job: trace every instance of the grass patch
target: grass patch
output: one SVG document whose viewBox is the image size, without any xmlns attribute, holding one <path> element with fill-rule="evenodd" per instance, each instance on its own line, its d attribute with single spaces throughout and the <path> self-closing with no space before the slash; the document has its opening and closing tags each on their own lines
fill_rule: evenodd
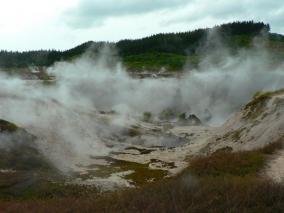
<svg viewBox="0 0 284 213">
<path fill-rule="evenodd" d="M 136 55 L 128 56 L 123 59 L 124 63 L 129 70 L 141 71 L 146 70 L 155 71 L 159 71 L 163 68 L 167 70 L 168 71 L 178 71 L 182 70 L 185 64 L 188 63 L 196 67 L 199 61 L 199 60 L 197 56 L 191 56 L 189 57 L 182 55 L 175 54 L 169 53 L 153 52 L 151 53 L 147 53 Z"/>
<path fill-rule="evenodd" d="M 277 141 L 269 144 L 257 150 L 249 151 L 232 152 L 228 152 L 227 149 L 219 150 L 212 154 L 208 156 L 202 157 L 198 157 L 192 160 L 188 169 L 187 170 L 198 176 L 216 177 L 233 176 L 237 176 L 256 175 L 264 166 L 268 155 L 274 154 L 275 152 L 283 147 L 283 143 L 284 137 L 282 137 Z"/>
<path fill-rule="evenodd" d="M 227 152 L 218 152 L 211 155 L 207 157 L 202 157 L 194 159 L 192 161 L 189 168 L 190 171 L 199 176 L 214 176 L 212 177 L 221 176 L 243 176 L 248 175 L 255 174 L 263 167 L 265 160 L 265 156 L 259 151 L 250 151 L 246 152 L 231 153 Z"/>
<path fill-rule="evenodd" d="M 11 200 L 19 200 L 42 199 L 49 199 L 71 197 L 79 197 L 88 196 L 99 193 L 95 187 L 89 186 L 74 185 L 61 183 L 57 182 L 53 182 L 44 178 L 45 177 L 40 177 L 30 174 L 24 174 L 17 172 L 13 174 L 9 174 L 10 178 L 8 181 L 7 176 L 4 183 L 0 176 L 0 199 Z"/>
<path fill-rule="evenodd" d="M 89 174 L 88 174 L 80 176 L 80 178 L 84 179 L 88 179 L 93 177 L 106 178 L 110 177 L 112 173 L 118 173 L 122 172 L 133 171 L 133 173 L 126 175 L 125 178 L 134 185 L 140 187 L 149 184 L 150 182 L 154 182 L 162 180 L 168 173 L 167 171 L 159 169 L 151 169 L 149 168 L 149 164 L 154 162 L 152 160 L 150 163 L 144 164 L 113 159 L 109 159 L 110 165 L 101 165 L 103 166 L 94 165 L 93 167 L 97 169 L 92 172 L 91 170 Z"/>
<path fill-rule="evenodd" d="M 121 167 L 123 169 L 131 170 L 134 171 L 134 172 L 126 176 L 126 180 L 127 179 L 135 184 L 134 185 L 138 186 L 142 186 L 148 184 L 150 183 L 148 182 L 155 182 L 161 180 L 167 175 L 167 171 L 162 170 L 152 169 L 149 168 L 149 164 L 141 164 L 130 162 L 122 162 Z"/>
<path fill-rule="evenodd" d="M 267 180 L 250 177 L 242 178 L 238 177 L 226 178 L 202 178 L 197 180 L 189 176 L 184 176 L 173 180 L 163 181 L 154 185 L 149 185 L 141 189 L 128 190 L 116 192 L 109 194 L 93 196 L 87 196 L 79 198 L 70 197 L 61 199 L 40 200 L 20 201 L 0 201 L 0 207 L 3 212 L 36 212 L 40 209 L 41 212 L 190 212 L 194 213 L 205 212 L 230 212 L 234 213 L 245 212 L 283 212 L 284 206 L 284 189 L 283 185 L 277 185 Z"/>
</svg>

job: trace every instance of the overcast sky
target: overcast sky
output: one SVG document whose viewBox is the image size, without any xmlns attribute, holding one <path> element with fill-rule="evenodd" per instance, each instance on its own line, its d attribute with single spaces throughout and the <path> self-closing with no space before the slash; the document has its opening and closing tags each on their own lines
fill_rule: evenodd
<svg viewBox="0 0 284 213">
<path fill-rule="evenodd" d="M 270 24 L 273 32 L 284 34 L 284 0 L 173 0 L 0 0 L 0 49 L 15 50 L 46 49 L 67 49 L 89 40 L 100 41 L 116 41 L 127 38 L 138 38 L 162 32 L 173 32 L 193 30 L 198 28 L 209 27 L 220 24 L 238 20 L 249 20 L 262 21 Z"/>
</svg>

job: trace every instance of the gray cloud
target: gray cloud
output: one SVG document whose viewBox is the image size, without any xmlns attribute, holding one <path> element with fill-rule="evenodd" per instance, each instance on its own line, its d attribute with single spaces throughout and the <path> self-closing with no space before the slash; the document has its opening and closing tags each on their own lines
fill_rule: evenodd
<svg viewBox="0 0 284 213">
<path fill-rule="evenodd" d="M 221 22 L 222 23 L 234 20 L 250 20 L 263 21 L 271 24 L 274 31 L 284 32 L 283 24 L 284 6 L 284 2 L 280 0 L 271 1 L 267 0 L 261 0 L 257 1 L 249 0 L 235 0 L 231 1 L 221 0 L 214 1 L 208 0 L 200 0 L 198 1 L 192 1 L 188 6 L 178 13 L 172 17 L 167 19 L 169 21 L 163 21 L 163 25 L 176 24 L 193 24 L 196 22 L 203 23 L 209 22 L 204 20 L 210 20 L 216 24 Z"/>
<path fill-rule="evenodd" d="M 269 1 L 271 0 L 261 0 L 257 1 L 251 0 L 233 0 L 229 1 L 225 0 L 218 0 L 214 1 L 208 0 L 107 0 L 103 1 L 97 0 L 80 0 L 76 7 L 64 12 L 63 18 L 64 22 L 70 27 L 74 29 L 92 29 L 92 27 L 100 25 L 110 27 L 105 22 L 105 20 L 115 17 L 116 18 L 133 15 L 134 16 L 127 21 L 129 23 L 135 22 L 144 15 L 152 12 L 154 16 L 152 22 L 146 21 L 148 25 L 158 24 L 161 28 L 168 28 L 179 24 L 184 30 L 187 25 L 189 30 L 197 27 L 206 27 L 226 22 L 237 20 L 250 20 L 263 21 L 271 24 L 273 31 L 283 33 L 284 29 L 283 25 L 284 5 L 283 1 L 279 0 Z M 164 11 L 161 13 L 153 13 L 154 12 L 159 12 Z"/>
<path fill-rule="evenodd" d="M 64 18 L 68 25 L 74 28 L 88 28 L 94 25 L 102 24 L 104 20 L 110 17 L 115 17 L 129 15 L 134 15 L 143 14 L 151 12 L 156 11 L 175 8 L 182 5 L 186 5 L 188 1 L 186 0 L 132 0 L 104 0 L 103 2 L 99 0 L 82 0 L 76 7 L 69 10 L 64 13 Z"/>
</svg>

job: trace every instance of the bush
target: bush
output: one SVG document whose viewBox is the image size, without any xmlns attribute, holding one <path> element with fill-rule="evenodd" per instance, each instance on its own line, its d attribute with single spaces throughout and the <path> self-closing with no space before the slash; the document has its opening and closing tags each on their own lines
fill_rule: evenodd
<svg viewBox="0 0 284 213">
<path fill-rule="evenodd" d="M 243 176 L 247 175 L 254 174 L 260 170 L 264 164 L 265 160 L 264 156 L 261 152 L 257 151 L 249 151 L 247 152 L 230 153 L 228 152 L 218 152 L 211 155 L 207 157 L 202 157 L 194 159 L 191 163 L 189 169 L 191 171 L 195 174 L 199 176 L 225 176 L 229 175 L 236 176 Z"/>
<path fill-rule="evenodd" d="M 265 158 L 268 153 L 274 153 L 280 146 L 274 143 L 260 150 L 234 153 L 224 151 L 220 151 L 210 156 L 194 159 L 188 169 L 178 176 L 174 178 L 165 180 L 148 185 L 138 189 L 132 189 L 102 194 L 91 194 L 80 197 L 69 197 L 61 199 L 19 201 L 4 201 L 0 202 L 0 209 L 4 212 L 46 212 L 197 212 L 230 212 L 234 213 L 243 212 L 283 212 L 284 208 L 284 185 L 277 184 L 258 175 L 258 171 L 263 168 Z"/>
<path fill-rule="evenodd" d="M 144 112 L 143 115 L 143 121 L 146 122 L 150 122 L 152 117 L 152 116 L 151 112 Z"/>
</svg>

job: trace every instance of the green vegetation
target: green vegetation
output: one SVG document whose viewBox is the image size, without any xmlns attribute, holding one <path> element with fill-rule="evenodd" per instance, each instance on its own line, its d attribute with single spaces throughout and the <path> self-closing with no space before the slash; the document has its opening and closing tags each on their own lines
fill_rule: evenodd
<svg viewBox="0 0 284 213">
<path fill-rule="evenodd" d="M 162 170 L 150 169 L 148 164 L 142 164 L 130 162 L 121 162 L 121 168 L 127 171 L 127 170 L 134 171 L 134 172 L 128 175 L 126 175 L 126 179 L 127 179 L 134 183 L 134 185 L 138 186 L 142 186 L 146 184 L 150 184 L 148 183 L 151 182 L 162 180 L 167 174 L 167 171 Z"/>
<path fill-rule="evenodd" d="M 229 177 L 234 176 L 243 177 L 253 175 L 253 176 L 258 175 L 261 169 L 263 169 L 268 156 L 274 154 L 278 150 L 283 148 L 284 137 L 281 137 L 278 141 L 271 143 L 260 149 L 251 151 L 245 151 L 235 152 L 227 151 L 227 149 L 219 150 L 212 154 L 208 156 L 204 157 L 199 157 L 192 160 L 188 169 L 187 170 L 198 176 L 203 177 Z"/>
<path fill-rule="evenodd" d="M 69 197 L 78 197 L 89 196 L 92 194 L 97 194 L 98 190 L 94 187 L 88 186 L 89 187 L 84 186 L 67 184 L 55 182 L 47 179 L 46 176 L 50 177 L 51 175 L 47 173 L 40 173 L 32 174 L 25 172 L 12 172 L 10 173 L 0 173 L 0 199 L 18 199 L 22 200 L 37 199 L 47 199 Z"/>
<path fill-rule="evenodd" d="M 108 161 L 112 163 L 110 165 L 96 166 L 98 165 L 93 166 L 97 169 L 94 172 L 90 171 L 90 173 L 83 176 L 80 176 L 80 178 L 85 179 L 91 178 L 93 177 L 106 178 L 110 177 L 113 173 L 130 172 L 130 173 L 125 175 L 125 178 L 134 185 L 138 187 L 140 187 L 148 184 L 152 182 L 161 180 L 167 175 L 167 171 L 162 170 L 158 169 L 150 169 L 149 167 L 149 163 L 145 164 L 142 164 L 138 163 L 119 160 L 114 159 L 108 159 Z M 144 150 L 140 149 L 136 149 L 143 152 Z M 128 149 L 132 149 L 131 147 Z M 153 161 L 151 162 L 154 162 L 154 158 Z"/>
<path fill-rule="evenodd" d="M 163 68 L 168 71 L 171 71 L 182 70 L 184 65 L 186 64 L 187 60 L 191 60 L 189 61 L 196 66 L 198 63 L 197 57 L 196 56 L 188 57 L 181 55 L 166 53 L 161 53 L 155 52 L 157 53 L 148 53 L 136 55 L 127 56 L 123 59 L 126 66 L 129 70 L 141 71 L 146 70 L 159 71 Z"/>
<path fill-rule="evenodd" d="M 246 35 L 236 35 L 238 36 L 234 36 L 231 42 L 231 46 L 239 47 L 248 48 L 252 47 L 252 39 L 254 39 L 250 36 Z"/>
<path fill-rule="evenodd" d="M 267 91 L 265 92 L 261 91 L 257 92 L 254 96 L 254 100 L 258 98 L 271 97 L 275 95 L 279 95 L 284 94 L 284 89 L 279 89 L 281 90 L 271 91 Z"/>
<path fill-rule="evenodd" d="M 198 29 L 198 30 L 186 32 L 178 33 L 173 33 L 159 34 L 144 38 L 135 40 L 122 40 L 115 45 L 119 48 L 118 49 L 121 56 L 137 55 L 145 53 L 154 52 L 170 53 L 182 55 L 194 55 L 199 53 L 199 49 L 200 45 L 206 37 L 210 29 Z M 230 38 L 234 36 L 247 35 L 245 36 L 253 37 L 257 35 L 261 32 L 269 32 L 270 26 L 260 22 L 259 23 L 255 23 L 251 21 L 246 22 L 237 22 L 226 24 L 221 25 L 214 28 L 219 34 L 222 39 L 224 39 L 224 42 L 231 42 Z"/>
<path fill-rule="evenodd" d="M 133 71 L 141 71 L 146 70 L 155 71 L 159 71 L 163 68 L 169 71 L 181 71 L 185 64 L 192 67 L 196 67 L 202 55 L 206 54 L 209 49 L 215 50 L 216 46 L 205 40 L 211 29 L 199 29 L 197 30 L 179 33 L 167 33 L 159 34 L 140 39 L 132 40 L 123 40 L 116 43 L 98 42 L 89 41 L 69 50 L 64 51 L 50 50 L 45 50 L 22 52 L 16 52 L 0 51 L 0 66 L 2 69 L 9 70 L 12 68 L 22 68 L 28 68 L 29 66 L 46 67 L 51 65 L 58 61 L 73 60 L 86 52 L 90 53 L 90 55 L 96 55 L 103 46 L 108 46 L 116 50 L 118 54 L 121 58 L 128 70 Z M 245 21 L 247 22 L 235 22 L 221 25 L 213 28 L 217 31 L 224 46 L 228 46 L 230 51 L 233 53 L 242 48 L 250 48 L 252 45 L 253 38 L 261 33 L 268 33 L 268 47 L 276 53 L 275 61 L 282 61 L 284 57 L 284 36 L 276 34 L 269 33 L 270 29 L 269 25 L 261 22 Z M 199 48 L 203 46 L 207 48 Z"/>
</svg>

